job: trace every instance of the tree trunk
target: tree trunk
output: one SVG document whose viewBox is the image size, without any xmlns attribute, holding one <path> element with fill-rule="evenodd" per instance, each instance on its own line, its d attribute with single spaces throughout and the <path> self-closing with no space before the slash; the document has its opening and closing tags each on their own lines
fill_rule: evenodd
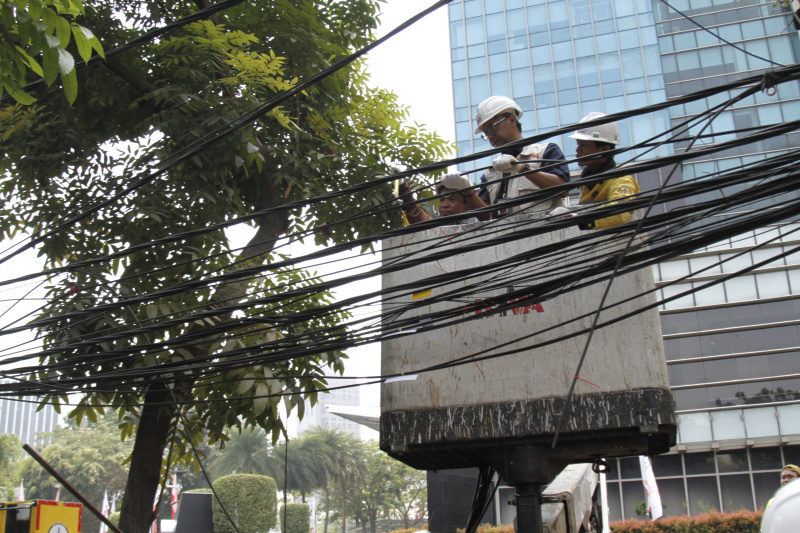
<svg viewBox="0 0 800 533">
<path fill-rule="evenodd" d="M 153 513 L 154 501 L 159 485 L 163 454 L 168 442 L 172 417 L 177 414 L 169 391 L 159 384 L 151 388 L 145 393 L 141 419 L 137 430 L 124 497 L 121 505 L 120 528 L 124 533 L 147 533 L 155 517 Z M 239 260 L 260 258 L 271 251 L 278 239 L 289 228 L 289 214 L 287 210 L 268 214 L 260 218 L 257 232 L 239 256 Z M 260 185 L 258 210 L 281 205 L 282 199 L 275 189 L 272 177 L 275 169 L 270 159 L 266 159 L 264 166 L 264 179 Z M 227 306 L 246 297 L 250 280 L 245 280 L 221 285 L 212 298 L 211 302 L 224 302 Z M 190 348 L 195 357 L 206 356 L 211 343 Z M 188 335 L 195 333 L 200 328 L 195 326 L 189 330 Z"/>
<path fill-rule="evenodd" d="M 342 533 L 347 533 L 346 510 L 346 496 L 345 481 L 345 477 L 343 474 L 340 478 L 341 501 L 342 511 Z"/>
<path fill-rule="evenodd" d="M 155 517 L 153 512 L 154 502 L 159 485 L 163 452 L 167 445 L 174 411 L 169 403 L 171 399 L 168 390 L 162 385 L 154 385 L 145 393 L 144 404 L 131 458 L 131 465 L 121 506 L 120 529 L 125 533 L 147 533 Z"/>
<path fill-rule="evenodd" d="M 376 533 L 377 525 L 377 511 L 371 511 L 370 514 L 370 533 Z"/>
<path fill-rule="evenodd" d="M 330 499 L 329 487 L 326 483 L 325 490 L 325 515 L 323 533 L 327 533 L 329 517 Z"/>
</svg>

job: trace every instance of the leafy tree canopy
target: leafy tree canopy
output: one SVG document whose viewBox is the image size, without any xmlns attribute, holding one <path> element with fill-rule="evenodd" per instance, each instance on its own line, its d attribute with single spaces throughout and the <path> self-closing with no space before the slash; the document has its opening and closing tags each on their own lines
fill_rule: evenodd
<svg viewBox="0 0 800 533">
<path fill-rule="evenodd" d="M 71 103 L 75 101 L 78 93 L 75 56 L 87 62 L 94 52 L 103 57 L 103 47 L 90 29 L 75 22 L 85 13 L 82 0 L 8 0 L 0 3 L 0 98 L 5 92 L 22 104 L 31 104 L 37 100 L 21 87 L 36 79 L 42 79 L 50 86 L 60 75 L 66 99 Z"/>
<path fill-rule="evenodd" d="M 292 203 L 367 183 L 386 171 L 388 160 L 416 167 L 441 158 L 448 147 L 442 139 L 420 126 L 402 126 L 407 114 L 391 92 L 371 87 L 362 62 L 352 63 L 266 114 L 206 145 L 207 134 L 261 108 L 261 104 L 367 44 L 376 25 L 379 0 L 271 0 L 245 3 L 81 70 L 77 76 L 83 95 L 72 106 L 59 90 L 47 88 L 35 94 L 39 101 L 27 107 L 9 102 L 0 107 L 0 237 L 43 231 L 36 247 L 50 269 L 70 265 L 69 271 L 49 278 L 47 302 L 34 326 L 46 346 L 27 370 L 48 402 L 65 403 L 67 390 L 85 394 L 73 418 L 95 420 L 109 406 L 119 412 L 123 437 L 136 437 L 120 520 L 128 533 L 143 533 L 149 527 L 162 458 L 191 461 L 189 441 L 225 439 L 229 427 L 260 426 L 277 439 L 283 427 L 277 406 L 302 413 L 304 400 L 326 385 L 323 368 L 343 372 L 343 350 L 318 348 L 338 339 L 346 312 L 309 313 L 333 301 L 331 292 L 318 289 L 301 298 L 274 299 L 294 288 L 311 288 L 320 282 L 304 270 L 263 268 L 279 256 L 271 252 L 279 238 L 325 224 L 327 231 L 314 236 L 318 244 L 341 243 L 399 225 L 399 219 L 387 213 L 351 218 L 394 198 L 388 185 L 365 187 L 343 199 L 313 202 L 302 207 Z M 97 0 L 86 3 L 84 23 L 107 49 L 115 48 L 152 29 L 206 7 L 205 0 L 156 3 L 131 0 Z M 254 235 L 244 250 L 232 250 L 223 230 L 205 230 L 247 215 Z M 200 147 L 174 167 L 169 156 L 198 142 Z M 270 358 L 271 351 L 291 347 L 297 358 Z M 225 283 L 195 283 L 221 273 L 229 275 Z M 258 267 L 260 275 L 234 276 L 245 267 Z"/>
<path fill-rule="evenodd" d="M 117 424 L 113 417 L 102 417 L 97 422 L 80 427 L 73 424 L 58 428 L 53 433 L 51 442 L 40 451 L 40 455 L 58 472 L 68 480 L 73 486 L 100 510 L 104 494 L 107 489 L 109 499 L 120 498 L 125 487 L 128 471 L 127 461 L 132 449 L 132 443 L 121 441 Z M 19 473 L 24 482 L 25 494 L 28 499 L 38 499 L 53 500 L 57 490 L 58 482 L 52 477 L 32 458 L 28 457 L 21 462 Z M 96 517 L 90 513 L 83 512 L 83 530 L 88 531 L 97 530 L 100 524 Z M 60 492 L 61 501 L 78 501 L 63 487 Z"/>
<path fill-rule="evenodd" d="M 19 479 L 17 475 L 17 466 L 21 458 L 21 444 L 20 440 L 16 435 L 10 434 L 0 434 L 0 497 L 5 501 L 11 501 L 14 494 L 14 490 L 18 485 Z"/>
</svg>

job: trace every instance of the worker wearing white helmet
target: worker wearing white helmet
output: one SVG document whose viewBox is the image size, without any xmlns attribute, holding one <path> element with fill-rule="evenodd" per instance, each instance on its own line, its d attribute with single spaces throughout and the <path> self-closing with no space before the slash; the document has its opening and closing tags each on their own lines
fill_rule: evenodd
<svg viewBox="0 0 800 533">
<path fill-rule="evenodd" d="M 494 159 L 491 169 L 486 171 L 480 181 L 485 184 L 478 192 L 467 197 L 471 210 L 498 204 L 552 186 L 564 184 L 569 181 L 569 170 L 562 151 L 555 143 L 538 143 L 520 147 L 510 147 Z M 503 96 L 491 96 L 479 104 L 476 115 L 477 128 L 474 133 L 479 133 L 495 147 L 500 147 L 523 139 L 520 120 L 523 114 L 521 107 L 513 99 Z M 495 217 L 517 212 L 526 213 L 545 211 L 564 206 L 565 193 L 554 197 L 537 201 L 531 205 L 522 205 L 507 209 L 499 209 L 494 213 Z M 468 178 L 457 173 L 444 176 L 442 183 L 450 189 L 462 190 L 472 186 Z M 545 160 L 545 166 L 559 160 L 564 163 L 540 172 L 541 160 Z M 488 220 L 491 216 L 487 213 L 477 217 L 482 220 Z M 518 177 L 502 180 L 516 174 L 523 174 Z"/>
<path fill-rule="evenodd" d="M 436 194 L 440 196 L 438 203 L 438 216 L 443 217 L 465 214 L 463 218 L 450 222 L 454 224 L 478 222 L 476 218 L 468 216 L 468 196 L 474 194 L 472 190 L 464 191 L 458 191 L 445 187 L 440 181 L 436 188 Z M 399 185 L 398 192 L 407 221 L 411 224 L 432 220 L 437 217 L 428 214 L 416 201 L 416 195 L 404 179 Z M 405 170 L 397 165 L 391 165 L 389 174 L 396 174 Z"/>
<path fill-rule="evenodd" d="M 602 154 L 615 148 L 620 142 L 619 128 L 615 121 L 607 124 L 586 127 L 578 130 L 570 137 L 577 140 L 577 145 L 576 155 L 580 158 L 590 158 L 577 162 L 583 169 L 581 176 L 582 180 L 591 178 L 615 168 L 616 164 L 613 155 L 590 157 L 596 154 Z M 626 200 L 641 191 L 634 176 L 627 175 L 585 185 L 581 189 L 580 205 L 602 203 L 606 205 L 610 205 L 621 199 Z M 630 212 L 625 212 L 580 225 L 581 229 L 603 229 L 617 226 L 628 222 L 632 216 Z M 592 121 L 607 116 L 603 113 L 593 112 L 581 119 L 581 123 Z"/>
</svg>

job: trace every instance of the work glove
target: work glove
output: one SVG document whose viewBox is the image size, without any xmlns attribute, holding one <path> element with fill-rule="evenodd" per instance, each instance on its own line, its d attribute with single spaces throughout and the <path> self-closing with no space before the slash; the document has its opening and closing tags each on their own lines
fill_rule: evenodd
<svg viewBox="0 0 800 533">
<path fill-rule="evenodd" d="M 548 214 L 548 216 L 552 216 L 550 217 L 562 215 L 567 216 L 574 216 L 570 209 L 567 208 L 562 206 L 560 206 L 551 210 Z"/>
<path fill-rule="evenodd" d="M 517 173 L 521 172 L 524 167 L 515 157 L 507 154 L 500 154 L 492 162 L 493 169 L 500 172 L 512 172 Z"/>
<path fill-rule="evenodd" d="M 448 189 L 459 190 L 467 188 L 472 187 L 470 180 L 465 176 L 463 176 L 459 173 L 451 173 L 446 175 L 441 179 L 441 184 Z"/>
</svg>

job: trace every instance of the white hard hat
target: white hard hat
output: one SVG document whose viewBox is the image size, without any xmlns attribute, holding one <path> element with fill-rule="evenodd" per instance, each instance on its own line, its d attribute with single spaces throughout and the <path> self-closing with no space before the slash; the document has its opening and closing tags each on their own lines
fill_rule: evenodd
<svg viewBox="0 0 800 533">
<path fill-rule="evenodd" d="M 577 130 L 574 134 L 568 137 L 579 140 L 594 141 L 616 145 L 620 144 L 620 136 L 618 126 L 616 122 L 604 124 Z M 606 113 L 596 112 L 592 112 L 579 121 L 582 123 L 595 120 L 606 116 Z"/>
<path fill-rule="evenodd" d="M 477 127 L 474 134 L 482 133 L 481 126 L 486 122 L 505 111 L 514 113 L 519 120 L 523 114 L 522 108 L 512 99 L 504 96 L 491 96 L 479 104 L 477 109 L 476 118 Z"/>
<path fill-rule="evenodd" d="M 764 513 L 761 528 L 762 533 L 785 533 L 791 531 L 797 531 L 800 523 L 800 481 L 796 480 L 788 483 L 779 489 L 771 503 Z"/>
</svg>

